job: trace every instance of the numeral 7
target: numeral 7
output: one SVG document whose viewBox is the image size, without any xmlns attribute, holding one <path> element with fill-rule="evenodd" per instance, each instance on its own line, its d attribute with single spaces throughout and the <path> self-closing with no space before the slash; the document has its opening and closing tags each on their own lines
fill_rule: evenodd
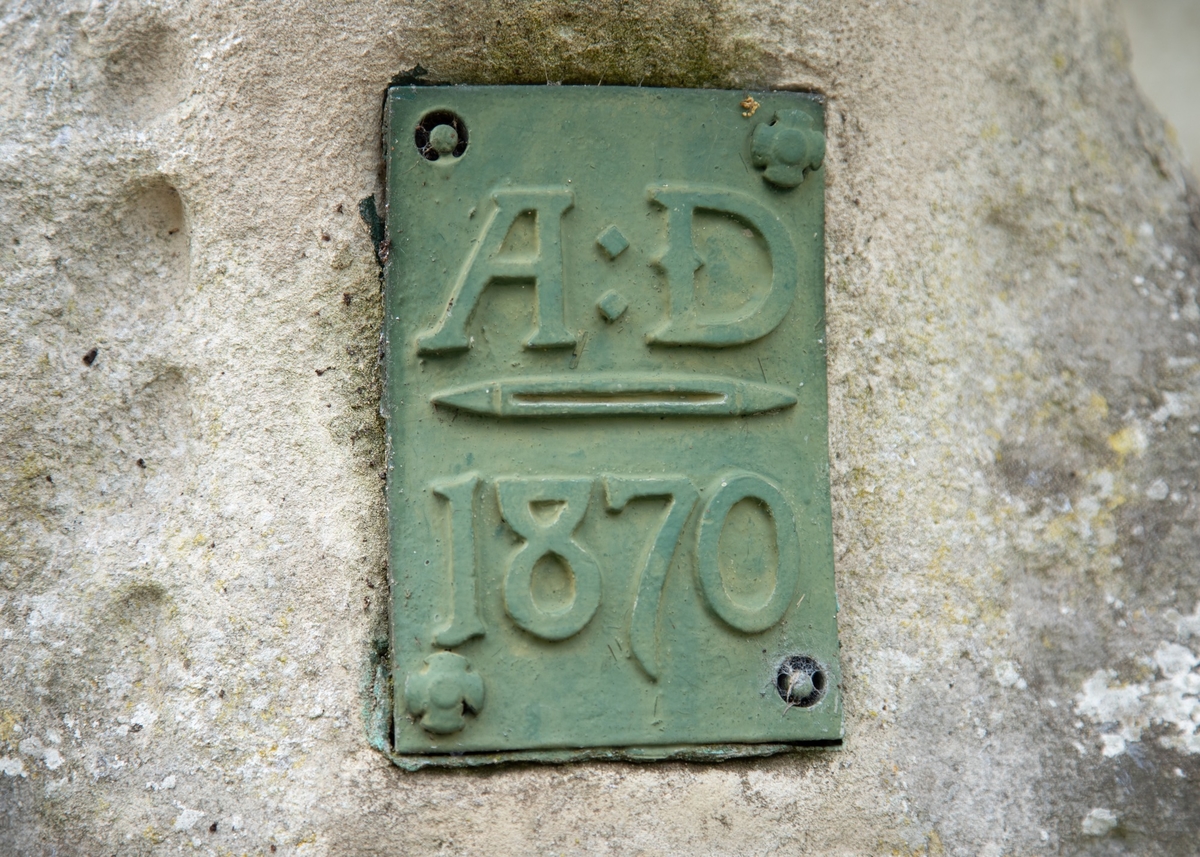
<svg viewBox="0 0 1200 857">
<path fill-rule="evenodd" d="M 679 542 L 682 531 L 698 497 L 697 489 L 688 478 L 680 476 L 648 477 L 623 477 L 610 475 L 603 477 L 607 509 L 618 513 L 633 499 L 663 497 L 669 499 L 662 523 L 648 551 L 640 577 L 631 619 L 630 638 L 633 654 L 647 675 L 656 681 L 660 673 L 657 649 L 658 613 L 666 575 Z"/>
</svg>

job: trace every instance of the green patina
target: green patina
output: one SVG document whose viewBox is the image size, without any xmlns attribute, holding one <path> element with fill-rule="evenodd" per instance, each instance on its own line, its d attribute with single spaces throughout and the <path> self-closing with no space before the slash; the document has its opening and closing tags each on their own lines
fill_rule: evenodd
<svg viewBox="0 0 1200 857">
<path fill-rule="evenodd" d="M 728 758 L 841 740 L 841 704 L 829 503 L 823 291 L 823 109 L 817 99 L 792 93 L 604 87 L 422 87 L 394 86 L 387 104 L 388 193 L 384 410 L 388 418 L 393 751 L 403 767 L 585 758 Z M 387 688 L 382 662 L 374 661 L 369 679 L 375 698 Z"/>
</svg>

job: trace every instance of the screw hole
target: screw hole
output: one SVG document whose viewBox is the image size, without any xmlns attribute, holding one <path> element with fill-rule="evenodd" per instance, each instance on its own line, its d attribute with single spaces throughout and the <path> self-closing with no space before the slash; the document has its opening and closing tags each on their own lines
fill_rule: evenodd
<svg viewBox="0 0 1200 857">
<path fill-rule="evenodd" d="M 795 655 L 787 658 L 778 668 L 776 680 L 776 689 L 782 699 L 791 706 L 806 708 L 813 706 L 824 696 L 827 689 L 827 674 L 823 667 L 813 658 L 802 655 Z"/>
<path fill-rule="evenodd" d="M 420 154 L 428 160 L 435 161 L 442 157 L 459 158 L 465 151 L 468 144 L 467 128 L 461 117 L 451 111 L 432 111 L 422 117 L 414 132 L 414 142 Z"/>
</svg>

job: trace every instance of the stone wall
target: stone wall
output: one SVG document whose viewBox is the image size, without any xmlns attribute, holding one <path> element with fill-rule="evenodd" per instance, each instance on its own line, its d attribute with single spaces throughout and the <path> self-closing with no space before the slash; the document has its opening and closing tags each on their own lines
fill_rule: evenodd
<svg viewBox="0 0 1200 857">
<path fill-rule="evenodd" d="M 0 854 L 239 854 L 1193 854 L 1200 831 L 1200 306 L 1200 200 L 1158 118 L 1134 89 L 1120 20 L 1110 2 L 726 2 L 714 0 L 264 4 L 13 0 L 0 16 L 0 478 Z M 475 772 L 403 773 L 371 746 L 387 607 L 379 381 L 379 273 L 357 203 L 381 189 L 380 109 L 388 81 L 419 64 L 438 81 L 800 88 L 828 98 L 827 282 L 832 480 L 846 715 L 845 748 L 723 764 L 523 766 Z"/>
</svg>

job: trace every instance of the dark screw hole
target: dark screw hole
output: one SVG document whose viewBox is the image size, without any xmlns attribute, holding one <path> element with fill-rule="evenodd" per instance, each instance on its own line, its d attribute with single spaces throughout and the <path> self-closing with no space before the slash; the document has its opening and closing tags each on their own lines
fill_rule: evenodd
<svg viewBox="0 0 1200 857">
<path fill-rule="evenodd" d="M 451 111 L 434 111 L 423 116 L 415 130 L 414 139 L 416 147 L 422 156 L 429 160 L 438 160 L 444 153 L 456 159 L 464 153 L 468 143 L 467 128 L 461 117 Z M 448 126 L 457 138 L 457 142 L 449 153 L 439 152 L 439 148 L 450 135 L 448 131 L 434 132 L 440 126 Z"/>
<path fill-rule="evenodd" d="M 790 705 L 805 708 L 815 705 L 825 694 L 827 687 L 826 672 L 817 661 L 810 657 L 802 655 L 789 656 L 779 667 L 776 680 L 776 688 L 781 698 Z"/>
</svg>

